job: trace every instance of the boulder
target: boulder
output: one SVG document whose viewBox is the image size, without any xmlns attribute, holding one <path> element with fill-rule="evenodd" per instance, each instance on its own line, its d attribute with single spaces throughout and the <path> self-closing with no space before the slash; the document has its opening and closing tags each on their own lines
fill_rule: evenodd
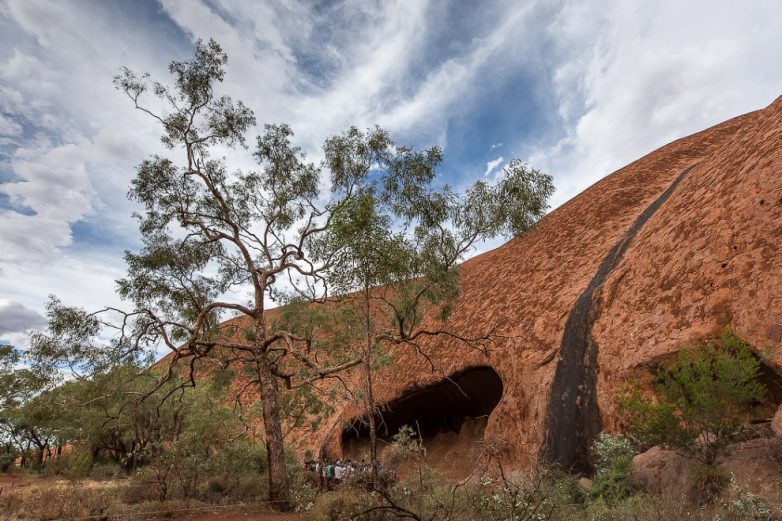
<svg viewBox="0 0 782 521">
<path fill-rule="evenodd" d="M 659 447 L 653 447 L 645 452 L 637 455 L 633 459 L 633 479 L 645 490 L 653 494 L 662 494 L 678 496 L 686 493 L 688 486 L 689 474 L 695 462 L 672 451 L 663 449 Z"/>
</svg>

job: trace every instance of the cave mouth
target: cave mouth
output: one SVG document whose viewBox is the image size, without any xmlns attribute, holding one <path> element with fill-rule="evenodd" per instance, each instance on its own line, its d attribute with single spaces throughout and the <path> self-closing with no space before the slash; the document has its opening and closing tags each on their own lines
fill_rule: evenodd
<svg viewBox="0 0 782 521">
<path fill-rule="evenodd" d="M 758 381 L 765 386 L 766 392 L 763 400 L 755 405 L 757 417 L 771 420 L 780 405 L 782 405 L 782 375 L 761 360 Z"/>
<path fill-rule="evenodd" d="M 382 413 L 375 416 L 378 438 L 382 442 L 389 442 L 402 426 L 408 425 L 419 433 L 428 452 L 449 453 L 481 440 L 490 414 L 498 404 L 503 394 L 503 384 L 501 378 L 493 368 L 486 366 L 478 366 L 455 373 L 450 377 L 423 388 L 410 391 L 382 406 Z M 365 420 L 358 417 L 342 433 L 343 456 L 360 460 L 368 451 L 369 429 Z"/>
</svg>

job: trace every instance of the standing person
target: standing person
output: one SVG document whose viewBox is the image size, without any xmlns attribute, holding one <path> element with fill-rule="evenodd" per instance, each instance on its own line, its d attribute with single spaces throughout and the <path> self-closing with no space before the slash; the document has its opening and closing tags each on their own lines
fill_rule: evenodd
<svg viewBox="0 0 782 521">
<path fill-rule="evenodd" d="M 316 467 L 316 471 L 318 479 L 318 487 L 320 491 L 328 491 L 327 457 L 327 452 L 325 448 L 321 447 L 319 451 L 319 456 L 318 461 Z"/>
<path fill-rule="evenodd" d="M 337 484 L 341 483 L 344 476 L 344 468 L 343 463 L 339 460 L 338 459 L 335 465 L 335 483 Z"/>
<path fill-rule="evenodd" d="M 328 486 L 329 490 L 331 488 L 331 484 L 334 482 L 335 478 L 335 471 L 334 464 L 335 463 L 331 462 L 328 465 L 327 470 Z"/>
</svg>

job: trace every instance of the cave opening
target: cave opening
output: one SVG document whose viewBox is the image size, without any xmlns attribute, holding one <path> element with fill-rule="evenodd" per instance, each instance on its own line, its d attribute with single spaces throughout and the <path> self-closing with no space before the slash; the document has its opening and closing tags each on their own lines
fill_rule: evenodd
<svg viewBox="0 0 782 521">
<path fill-rule="evenodd" d="M 379 449 L 389 442 L 402 426 L 408 425 L 420 434 L 429 458 L 444 462 L 449 461 L 453 462 L 470 454 L 481 440 L 490 415 L 502 397 L 503 385 L 501 378 L 492 367 L 480 366 L 467 369 L 426 387 L 410 391 L 382 406 L 382 413 L 376 415 Z M 367 457 L 369 445 L 369 429 L 366 420 L 358 417 L 342 432 L 342 445 L 344 457 L 356 460 Z"/>
<path fill-rule="evenodd" d="M 757 416 L 764 419 L 770 420 L 782 403 L 782 376 L 770 366 L 761 361 L 758 381 L 765 386 L 766 392 L 763 400 L 756 405 Z"/>
</svg>

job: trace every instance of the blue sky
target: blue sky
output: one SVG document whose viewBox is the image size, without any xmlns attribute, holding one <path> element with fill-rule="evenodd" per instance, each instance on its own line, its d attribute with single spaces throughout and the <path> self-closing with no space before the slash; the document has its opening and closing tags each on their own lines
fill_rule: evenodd
<svg viewBox="0 0 782 521">
<path fill-rule="evenodd" d="M 24 331 L 41 326 L 47 294 L 55 293 L 67 303 L 93 308 L 117 303 L 113 281 L 123 275 L 122 250 L 138 246 L 132 205 L 124 198 L 136 164 L 147 154 L 161 152 L 157 129 L 113 89 L 111 78 L 123 64 L 165 79 L 168 60 L 188 58 L 194 38 L 216 38 L 230 55 L 224 92 L 254 108 L 259 123 L 286 122 L 293 126 L 298 144 L 316 161 L 323 139 L 352 125 L 386 127 L 397 141 L 422 147 L 437 144 L 445 149 L 442 179 L 457 186 L 494 175 L 513 157 L 553 174 L 557 191 L 551 203 L 557 206 L 616 169 L 667 142 L 767 104 L 782 93 L 779 58 L 782 54 L 782 11 L 776 1 L 683 1 L 673 2 L 591 1 L 421 1 L 249 2 L 237 0 L 84 1 L 0 0 L 0 340 L 23 343 Z M 235 169 L 251 166 L 249 155 L 237 153 L 226 158 Z"/>
</svg>

